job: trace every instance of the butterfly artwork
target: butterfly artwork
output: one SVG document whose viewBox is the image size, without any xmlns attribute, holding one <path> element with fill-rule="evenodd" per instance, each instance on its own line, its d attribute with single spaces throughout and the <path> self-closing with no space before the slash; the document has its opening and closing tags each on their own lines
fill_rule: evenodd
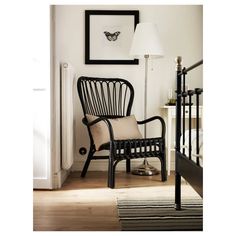
<svg viewBox="0 0 236 236">
<path fill-rule="evenodd" d="M 106 35 L 107 40 L 112 41 L 116 41 L 117 40 L 120 33 L 120 31 L 117 31 L 113 33 L 107 32 L 109 31 L 104 31 L 105 37 Z"/>
</svg>

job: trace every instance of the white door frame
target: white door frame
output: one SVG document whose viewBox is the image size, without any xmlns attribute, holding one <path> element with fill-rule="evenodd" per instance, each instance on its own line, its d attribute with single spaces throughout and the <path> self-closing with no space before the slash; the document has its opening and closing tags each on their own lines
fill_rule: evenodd
<svg viewBox="0 0 236 236">
<path fill-rule="evenodd" d="M 45 18 L 45 16 L 49 16 L 51 10 L 43 5 L 36 5 L 37 12 L 33 20 L 35 28 L 32 32 L 33 40 L 41 45 L 37 48 L 34 48 L 35 57 L 32 65 L 35 69 L 35 73 L 33 79 L 33 90 L 34 108 L 33 106 L 34 116 L 33 136 L 34 142 L 33 167 L 34 167 L 33 174 L 33 188 L 38 189 L 52 189 L 52 157 L 51 146 L 52 134 L 51 130 L 52 116 L 52 102 L 51 104 L 52 89 L 51 82 L 52 78 L 52 74 L 51 70 L 52 60 L 50 57 L 50 51 L 51 43 L 47 37 L 40 37 L 44 34 L 48 34 L 50 31 L 50 18 Z"/>
</svg>

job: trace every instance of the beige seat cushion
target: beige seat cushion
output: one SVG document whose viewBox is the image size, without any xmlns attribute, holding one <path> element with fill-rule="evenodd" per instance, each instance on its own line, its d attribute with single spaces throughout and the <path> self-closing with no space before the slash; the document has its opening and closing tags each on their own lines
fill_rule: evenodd
<svg viewBox="0 0 236 236">
<path fill-rule="evenodd" d="M 137 122 L 134 115 L 127 116 L 127 117 L 112 119 L 108 119 L 111 123 L 113 129 L 114 137 L 115 140 L 134 139 L 138 139 L 142 138 L 142 136 L 138 128 Z M 101 145 L 106 143 L 110 141 L 109 131 L 107 126 L 105 122 L 104 121 L 100 121 L 90 127 L 91 132 L 94 142 L 97 151 Z M 97 116 L 90 115 L 86 114 L 86 119 L 87 117 L 88 122 L 90 122 L 98 118 Z"/>
</svg>

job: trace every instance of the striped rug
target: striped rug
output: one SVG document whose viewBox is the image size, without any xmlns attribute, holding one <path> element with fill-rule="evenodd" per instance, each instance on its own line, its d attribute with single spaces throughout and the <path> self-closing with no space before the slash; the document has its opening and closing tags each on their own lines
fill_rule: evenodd
<svg viewBox="0 0 236 236">
<path fill-rule="evenodd" d="M 178 211 L 174 210 L 174 198 L 169 199 L 156 200 L 117 200 L 118 206 L 118 212 L 122 230 L 125 231 L 202 231 L 203 225 L 203 210 L 202 199 L 182 199 L 182 210 Z"/>
</svg>

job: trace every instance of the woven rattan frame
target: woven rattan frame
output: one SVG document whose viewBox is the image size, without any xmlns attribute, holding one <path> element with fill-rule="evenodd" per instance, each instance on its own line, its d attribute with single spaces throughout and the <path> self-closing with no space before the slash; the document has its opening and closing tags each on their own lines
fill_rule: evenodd
<svg viewBox="0 0 236 236">
<path fill-rule="evenodd" d="M 166 172 L 165 138 L 165 123 L 162 117 L 158 116 L 152 117 L 143 121 L 137 121 L 138 125 L 141 125 L 157 120 L 161 122 L 162 130 L 160 137 L 141 139 L 118 140 L 114 140 L 113 130 L 109 119 L 124 117 L 130 115 L 134 97 L 134 90 L 132 85 L 127 80 L 116 78 L 101 78 L 85 77 L 83 76 L 78 79 L 77 85 L 78 93 L 82 106 L 84 117 L 82 121 L 87 126 L 90 139 L 90 148 L 86 161 L 80 177 L 85 177 L 91 160 L 98 159 L 108 159 L 109 162 L 108 167 L 108 187 L 113 188 L 115 187 L 115 168 L 119 161 L 126 160 L 126 171 L 130 173 L 130 160 L 133 159 L 148 157 L 158 157 L 161 163 L 161 177 L 162 181 L 166 181 L 167 177 Z M 109 150 L 109 156 L 94 156 L 95 148 L 93 138 L 90 131 L 90 127 L 99 122 L 105 122 L 108 127 L 110 136 L 110 142 L 101 146 L 100 150 Z M 89 123 L 86 118 L 86 114 L 89 114 L 100 117 Z"/>
</svg>

